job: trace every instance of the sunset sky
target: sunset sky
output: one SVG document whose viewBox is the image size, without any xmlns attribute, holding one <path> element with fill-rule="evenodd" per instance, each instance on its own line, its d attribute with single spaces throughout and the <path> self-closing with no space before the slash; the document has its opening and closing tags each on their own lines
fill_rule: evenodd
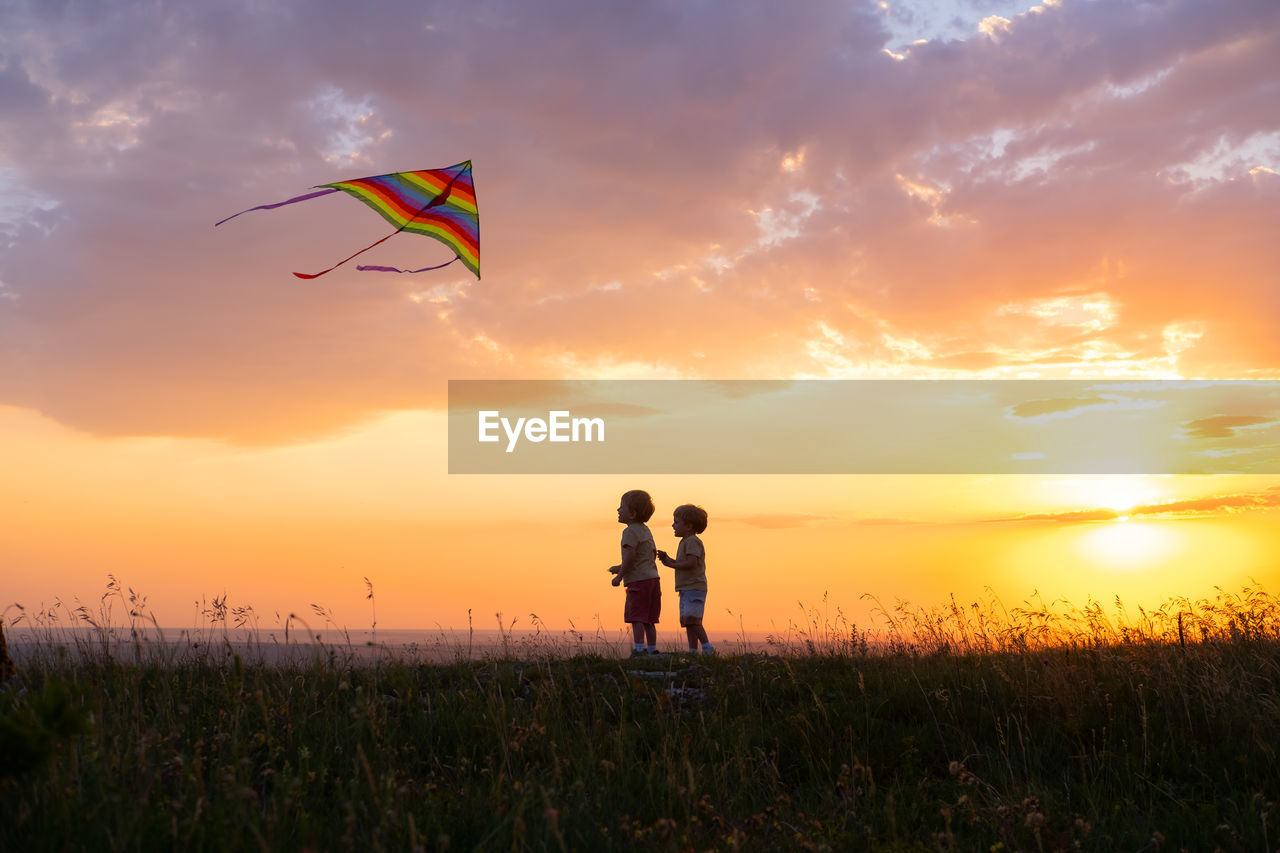
<svg viewBox="0 0 1280 853">
<path fill-rule="evenodd" d="M 877 598 L 929 604 L 995 595 L 1012 607 L 1032 595 L 1144 604 L 1280 582 L 1280 476 L 449 475 L 445 405 L 448 379 L 1280 379 L 1280 5 L 1273 0 L 816 2 L 175 2 L 0 0 L 0 610 L 97 603 L 110 573 L 143 595 L 162 626 L 192 625 L 201 598 L 254 606 L 265 628 L 318 602 L 353 630 L 371 624 L 364 577 L 375 585 L 378 628 L 487 627 L 495 618 L 616 632 L 623 600 L 604 569 L 618 560 L 617 496 L 634 487 L 652 492 L 657 546 L 674 551 L 669 511 L 684 501 L 706 506 L 710 636 L 781 626 L 824 598 L 861 623 Z M 389 232 L 387 223 L 340 193 L 212 226 L 230 214 L 343 178 L 446 166 L 471 159 L 480 215 L 482 281 L 458 264 L 412 277 L 342 268 L 310 282 L 289 273 L 319 271 Z M 363 256 L 369 263 L 420 267 L 449 260 L 448 248 L 404 233 Z M 1252 450 L 1280 458 L 1280 423 L 1270 414 L 1235 409 L 1213 413 L 1248 429 Z M 677 630 L 668 573 L 665 632 Z"/>
</svg>

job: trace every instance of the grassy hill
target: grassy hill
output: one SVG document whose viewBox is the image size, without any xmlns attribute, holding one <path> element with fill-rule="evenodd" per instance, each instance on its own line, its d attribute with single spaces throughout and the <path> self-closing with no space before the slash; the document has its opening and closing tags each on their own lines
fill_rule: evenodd
<svg viewBox="0 0 1280 853">
<path fill-rule="evenodd" d="M 22 671 L 23 696 L 14 684 L 0 698 L 0 849 L 729 850 L 1270 850 L 1280 843 L 1273 805 L 1280 793 L 1280 639 L 1273 600 L 1250 593 L 1124 626 L 1054 617 L 1047 633 L 1023 610 L 1019 622 L 953 606 L 929 614 L 898 607 L 885 642 L 876 644 L 850 626 L 805 631 L 778 653 L 631 661 L 524 648 L 525 657 L 439 664 L 362 661 L 331 647 L 304 663 L 248 666 L 227 647 L 160 662 L 127 663 L 105 654 L 60 655 L 55 644 Z"/>
</svg>

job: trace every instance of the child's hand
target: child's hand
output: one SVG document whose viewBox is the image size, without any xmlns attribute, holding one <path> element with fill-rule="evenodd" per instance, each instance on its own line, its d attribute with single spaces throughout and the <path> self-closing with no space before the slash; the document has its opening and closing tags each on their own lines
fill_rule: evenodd
<svg viewBox="0 0 1280 853">
<path fill-rule="evenodd" d="M 608 571 L 611 573 L 617 574 L 622 566 L 618 565 L 615 565 L 610 567 L 609 567 Z"/>
<path fill-rule="evenodd" d="M 615 575 L 611 582 L 612 586 L 616 587 L 621 584 L 622 579 L 620 575 Z"/>
<path fill-rule="evenodd" d="M 668 553 L 663 550 L 659 549 L 655 552 L 658 558 L 665 565 L 669 558 Z"/>
</svg>

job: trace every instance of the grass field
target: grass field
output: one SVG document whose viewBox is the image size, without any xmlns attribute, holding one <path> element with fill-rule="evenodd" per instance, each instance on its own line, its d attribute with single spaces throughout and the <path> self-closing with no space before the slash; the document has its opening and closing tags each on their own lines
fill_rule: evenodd
<svg viewBox="0 0 1280 853">
<path fill-rule="evenodd" d="M 317 648 L 306 660 L 253 665 L 218 644 L 158 659 L 142 647 L 66 649 L 56 628 L 46 626 L 44 645 L 0 698 L 0 849 L 539 850 L 1122 850 L 1263 851 L 1280 846 L 1273 807 L 1280 790 L 1280 606 L 1257 589 L 1206 601 L 1171 601 L 1159 611 L 1033 606 L 1006 611 L 996 603 L 884 609 L 874 635 L 813 610 L 767 653 L 676 656 L 638 662 L 526 644 L 501 657 L 441 664 L 359 659 L 341 646 Z"/>
</svg>

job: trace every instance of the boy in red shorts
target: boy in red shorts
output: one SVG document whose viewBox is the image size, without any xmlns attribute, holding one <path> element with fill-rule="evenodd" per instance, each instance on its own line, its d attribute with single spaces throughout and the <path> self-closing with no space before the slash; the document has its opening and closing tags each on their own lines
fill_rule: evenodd
<svg viewBox="0 0 1280 853">
<path fill-rule="evenodd" d="M 631 624 L 634 644 L 631 657 L 658 654 L 656 643 L 656 623 L 660 620 L 661 596 L 659 574 L 656 567 L 656 551 L 653 536 L 645 524 L 656 510 L 648 493 L 633 489 L 622 496 L 617 513 L 618 522 L 626 525 L 621 542 L 621 563 L 608 569 L 615 574 L 612 585 L 624 584 L 626 595 L 623 620 Z"/>
</svg>

